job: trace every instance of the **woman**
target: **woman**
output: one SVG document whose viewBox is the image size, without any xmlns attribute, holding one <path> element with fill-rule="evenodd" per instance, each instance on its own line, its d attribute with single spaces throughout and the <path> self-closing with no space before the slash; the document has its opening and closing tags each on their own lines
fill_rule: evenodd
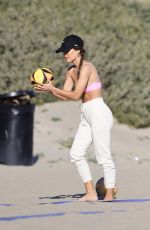
<svg viewBox="0 0 150 230">
<path fill-rule="evenodd" d="M 94 65 L 88 61 L 84 59 L 84 43 L 82 39 L 78 36 L 73 34 L 64 38 L 60 48 L 56 50 L 56 53 L 62 52 L 66 61 L 73 64 L 67 71 L 66 77 L 63 89 L 56 88 L 52 83 L 40 85 L 36 85 L 36 89 L 42 91 L 46 91 L 51 93 L 58 98 L 65 100 L 78 100 L 82 99 L 81 108 L 81 121 L 72 146 L 70 153 L 71 162 L 76 166 L 80 176 L 84 184 L 86 190 L 86 194 L 78 200 L 83 201 L 94 201 L 98 200 L 96 192 L 94 188 L 90 171 L 87 163 L 85 159 L 86 150 L 92 142 L 94 143 L 97 162 L 103 166 L 104 178 L 106 190 L 104 201 L 109 201 L 113 200 L 114 196 L 115 186 L 115 166 L 111 155 L 110 148 L 110 132 L 112 127 L 113 121 L 112 113 L 108 107 L 104 102 L 102 96 L 102 87 L 101 82 L 96 69 Z"/>
</svg>

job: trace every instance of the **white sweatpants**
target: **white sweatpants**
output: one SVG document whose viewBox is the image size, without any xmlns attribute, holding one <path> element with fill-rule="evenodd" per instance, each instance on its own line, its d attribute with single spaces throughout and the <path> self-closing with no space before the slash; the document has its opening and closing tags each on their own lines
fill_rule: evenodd
<svg viewBox="0 0 150 230">
<path fill-rule="evenodd" d="M 71 148 L 70 155 L 71 162 L 76 166 L 83 183 L 85 183 L 92 180 L 90 170 L 85 157 L 86 152 L 89 146 L 92 142 L 94 143 L 95 151 L 97 162 L 103 166 L 104 178 L 106 188 L 112 188 L 116 185 L 115 172 L 115 166 L 111 155 L 110 146 L 110 136 L 111 130 L 113 123 L 113 118 L 112 113 L 108 106 L 104 103 L 103 98 L 97 98 L 81 104 L 81 121 L 73 143 Z"/>
</svg>

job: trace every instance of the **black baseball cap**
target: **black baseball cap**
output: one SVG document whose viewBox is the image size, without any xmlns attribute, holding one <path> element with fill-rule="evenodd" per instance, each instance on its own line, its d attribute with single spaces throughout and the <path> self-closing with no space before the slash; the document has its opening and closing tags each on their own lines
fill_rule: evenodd
<svg viewBox="0 0 150 230">
<path fill-rule="evenodd" d="M 73 34 L 70 35 L 65 37 L 62 42 L 61 47 L 56 50 L 56 53 L 62 52 L 65 53 L 69 52 L 69 50 L 73 49 L 71 48 L 78 49 L 82 49 L 84 45 L 84 43 L 82 39 L 78 36 Z"/>
</svg>

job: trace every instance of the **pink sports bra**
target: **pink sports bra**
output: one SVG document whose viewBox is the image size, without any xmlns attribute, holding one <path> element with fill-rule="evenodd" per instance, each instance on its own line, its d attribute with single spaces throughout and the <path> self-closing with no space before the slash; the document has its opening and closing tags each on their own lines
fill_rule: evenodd
<svg viewBox="0 0 150 230">
<path fill-rule="evenodd" d="M 100 89 L 102 86 L 101 82 L 96 82 L 94 83 L 90 84 L 92 85 L 87 86 L 85 90 L 83 91 L 87 93 L 88 92 L 98 89 Z"/>
</svg>

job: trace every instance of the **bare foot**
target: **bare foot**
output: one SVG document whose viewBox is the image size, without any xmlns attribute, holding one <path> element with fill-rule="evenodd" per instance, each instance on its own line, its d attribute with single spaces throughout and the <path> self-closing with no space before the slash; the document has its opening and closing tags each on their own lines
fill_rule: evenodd
<svg viewBox="0 0 150 230">
<path fill-rule="evenodd" d="M 118 190 L 116 186 L 114 187 L 116 188 L 108 189 L 107 188 L 106 194 L 104 200 L 104 201 L 108 201 L 106 202 L 111 201 L 117 197 L 115 197 L 116 195 Z"/>
<path fill-rule="evenodd" d="M 86 194 L 77 201 L 97 201 L 98 199 L 97 194 L 93 193 L 95 194 Z"/>
</svg>

